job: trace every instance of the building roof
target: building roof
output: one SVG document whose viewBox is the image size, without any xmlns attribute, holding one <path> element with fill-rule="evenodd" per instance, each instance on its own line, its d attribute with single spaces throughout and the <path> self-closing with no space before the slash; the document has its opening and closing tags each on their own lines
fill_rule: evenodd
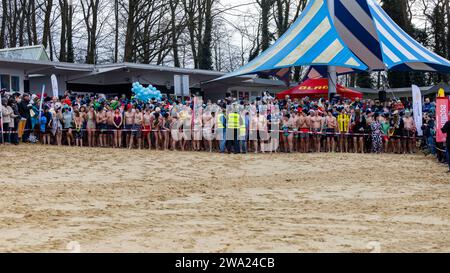
<svg viewBox="0 0 450 273">
<path fill-rule="evenodd" d="M 35 74 L 41 74 L 48 70 L 60 70 L 78 72 L 88 72 L 94 74 L 100 74 L 117 70 L 142 70 L 162 72 L 170 72 L 174 73 L 194 75 L 198 74 L 216 77 L 226 74 L 223 72 L 195 69 L 173 67 L 147 64 L 127 63 L 101 64 L 97 65 L 61 62 L 54 62 L 47 60 L 36 60 L 15 58 L 8 58 L 5 56 L 0 54 L 0 65 L 8 66 L 12 68 L 24 70 L 26 75 Z"/>
<path fill-rule="evenodd" d="M 46 61 L 50 61 L 50 58 L 49 58 L 43 45 L 38 45 L 34 46 L 30 46 L 11 48 L 0 49 L 0 58 L 2 59 L 25 60 Z"/>
</svg>

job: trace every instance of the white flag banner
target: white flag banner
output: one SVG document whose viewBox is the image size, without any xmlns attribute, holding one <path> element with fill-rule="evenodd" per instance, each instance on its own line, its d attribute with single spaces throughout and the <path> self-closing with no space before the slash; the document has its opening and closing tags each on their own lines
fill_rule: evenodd
<svg viewBox="0 0 450 273">
<path fill-rule="evenodd" d="M 412 89 L 413 105 L 414 118 L 417 130 L 419 136 L 423 136 L 422 126 L 423 124 L 423 111 L 422 106 L 423 108 L 422 101 L 422 96 L 421 91 L 419 87 L 415 85 L 412 85 Z"/>
<path fill-rule="evenodd" d="M 38 114 L 39 120 L 39 124 L 40 122 L 42 113 L 41 115 L 43 107 L 43 105 L 45 90 L 45 85 L 43 85 L 40 99 L 39 112 L 39 116 Z"/>
<path fill-rule="evenodd" d="M 174 84 L 175 96 L 179 96 L 184 97 L 190 96 L 190 89 L 189 76 L 187 75 L 175 75 L 174 78 Z"/>
<path fill-rule="evenodd" d="M 58 83 L 56 75 L 52 74 L 54 75 L 51 75 L 51 82 L 53 94 L 53 97 L 58 97 L 59 95 Z"/>
<path fill-rule="evenodd" d="M 183 94 L 181 76 L 179 75 L 174 75 L 174 86 L 175 96 L 182 96 Z"/>
<path fill-rule="evenodd" d="M 189 76 L 187 75 L 183 75 L 182 78 L 182 84 L 183 96 L 188 97 L 186 96 L 190 96 L 190 83 Z"/>
</svg>

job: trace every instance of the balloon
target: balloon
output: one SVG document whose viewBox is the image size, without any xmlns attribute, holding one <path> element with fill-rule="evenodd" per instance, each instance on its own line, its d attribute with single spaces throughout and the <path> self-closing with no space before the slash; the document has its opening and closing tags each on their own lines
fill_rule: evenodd
<svg viewBox="0 0 450 273">
<path fill-rule="evenodd" d="M 151 85 L 147 87 L 143 87 L 139 82 L 132 83 L 132 87 L 131 91 L 135 94 L 135 98 L 140 101 L 147 102 L 151 99 L 155 99 L 159 101 L 163 100 L 162 99 L 162 95 L 160 91 L 155 87 Z"/>
</svg>

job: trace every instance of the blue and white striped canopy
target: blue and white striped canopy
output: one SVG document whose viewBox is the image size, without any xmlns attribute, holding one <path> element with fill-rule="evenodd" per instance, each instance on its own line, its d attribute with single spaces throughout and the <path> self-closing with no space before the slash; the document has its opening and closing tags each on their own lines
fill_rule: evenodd
<svg viewBox="0 0 450 273">
<path fill-rule="evenodd" d="M 234 72 L 226 75 L 218 80 L 242 75 L 257 74 L 266 71 L 272 71 L 272 74 L 277 75 L 275 71 L 297 66 L 311 66 L 316 67 L 337 66 L 338 73 L 345 73 L 364 70 L 369 71 L 392 70 L 405 71 L 434 71 L 450 73 L 450 61 L 430 51 L 412 38 L 393 21 L 375 0 L 334 0 L 335 12 L 334 20 L 331 19 L 326 0 L 310 0 L 301 15 L 287 32 L 271 47 L 245 66 Z"/>
<path fill-rule="evenodd" d="M 368 69 L 366 65 L 357 58 L 345 44 L 338 34 L 332 22 L 328 9 L 326 0 L 310 0 L 305 9 L 291 27 L 275 44 L 252 61 L 240 69 L 221 78 L 227 78 L 241 75 L 254 74 L 259 72 L 287 68 L 298 66 L 319 65 L 345 67 L 360 70 Z"/>
<path fill-rule="evenodd" d="M 411 37 L 396 24 L 379 5 L 376 0 L 335 0 L 335 25 L 340 35 L 347 45 L 364 63 L 368 65 L 370 71 L 385 70 L 412 71 L 437 71 L 450 73 L 450 62 L 421 45 Z"/>
</svg>

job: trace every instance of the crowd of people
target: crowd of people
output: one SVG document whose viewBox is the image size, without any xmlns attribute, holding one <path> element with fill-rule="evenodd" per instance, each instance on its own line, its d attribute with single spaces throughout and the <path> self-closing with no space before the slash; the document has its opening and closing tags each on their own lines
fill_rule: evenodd
<svg viewBox="0 0 450 273">
<path fill-rule="evenodd" d="M 19 144 L 19 135 L 23 142 L 39 142 L 45 145 L 70 145 L 93 147 L 106 147 L 136 149 L 214 151 L 223 153 L 272 152 L 298 153 L 325 152 L 358 153 L 394 153 L 398 154 L 415 153 L 417 148 L 425 148 L 442 161 L 446 160 L 444 145 L 436 144 L 435 103 L 426 98 L 424 104 L 423 137 L 418 137 L 412 110 L 412 103 L 407 100 L 390 100 L 383 102 L 376 100 L 348 100 L 337 97 L 331 101 L 324 99 L 292 99 L 288 97 L 279 100 L 267 94 L 252 101 L 227 97 L 217 102 L 205 101 L 195 97 L 185 100 L 165 96 L 162 101 L 151 100 L 145 103 L 125 96 L 109 98 L 101 96 L 72 95 L 69 91 L 59 98 L 45 96 L 41 99 L 39 95 L 23 94 L 9 94 L 3 89 L 2 98 L 3 135 L 1 141 L 10 144 Z"/>
</svg>

